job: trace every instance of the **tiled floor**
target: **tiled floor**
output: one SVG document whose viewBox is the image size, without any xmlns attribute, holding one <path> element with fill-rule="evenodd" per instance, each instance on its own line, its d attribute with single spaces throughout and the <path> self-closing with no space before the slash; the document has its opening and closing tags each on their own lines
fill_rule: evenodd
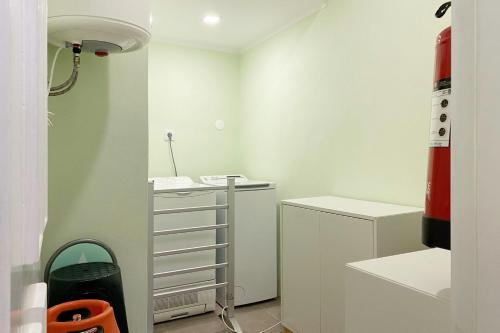
<svg viewBox="0 0 500 333">
<path fill-rule="evenodd" d="M 267 302 L 252 305 L 240 307 L 236 309 L 236 317 L 244 333 L 257 333 L 279 322 L 280 314 L 280 306 L 279 299 Z M 153 333 L 224 333 L 229 332 L 220 321 L 220 319 L 213 313 L 202 315 L 173 321 L 156 325 Z M 281 332 L 280 325 L 268 333 L 276 333 Z"/>
</svg>

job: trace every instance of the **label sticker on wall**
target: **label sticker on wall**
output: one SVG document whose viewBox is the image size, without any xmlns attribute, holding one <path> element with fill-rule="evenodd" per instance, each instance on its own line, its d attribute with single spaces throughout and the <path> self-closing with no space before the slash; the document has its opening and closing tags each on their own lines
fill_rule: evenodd
<svg viewBox="0 0 500 333">
<path fill-rule="evenodd" d="M 434 92 L 432 101 L 432 105 L 429 146 L 432 147 L 450 147 L 450 132 L 451 128 L 449 108 L 451 93 L 451 88 L 439 90 Z"/>
</svg>

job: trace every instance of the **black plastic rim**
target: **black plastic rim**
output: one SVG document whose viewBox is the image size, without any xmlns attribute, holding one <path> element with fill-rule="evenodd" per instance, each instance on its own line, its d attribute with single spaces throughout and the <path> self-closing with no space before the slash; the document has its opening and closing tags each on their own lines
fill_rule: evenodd
<svg viewBox="0 0 500 333">
<path fill-rule="evenodd" d="M 450 236 L 451 226 L 450 221 L 442 220 L 428 217 L 424 216 L 422 219 L 422 242 L 427 246 L 433 248 L 437 247 L 450 250 L 451 248 Z"/>
</svg>

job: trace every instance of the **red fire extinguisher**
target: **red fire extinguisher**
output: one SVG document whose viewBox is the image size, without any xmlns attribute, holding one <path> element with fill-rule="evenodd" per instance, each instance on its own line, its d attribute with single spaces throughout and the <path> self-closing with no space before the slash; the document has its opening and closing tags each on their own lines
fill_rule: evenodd
<svg viewBox="0 0 500 333">
<path fill-rule="evenodd" d="M 439 33 L 437 40 L 434 85 L 434 91 L 432 101 L 432 105 L 427 182 L 425 210 L 422 227 L 423 243 L 428 246 L 450 249 L 450 168 L 451 138 L 450 115 L 449 111 L 451 91 L 451 26 Z M 446 2 L 437 10 L 436 17 L 442 18 L 451 6 L 451 2 Z"/>
</svg>

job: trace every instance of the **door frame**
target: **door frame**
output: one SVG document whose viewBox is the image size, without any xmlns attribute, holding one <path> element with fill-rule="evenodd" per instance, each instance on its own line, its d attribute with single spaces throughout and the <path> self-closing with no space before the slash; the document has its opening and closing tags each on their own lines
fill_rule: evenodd
<svg viewBox="0 0 500 333">
<path fill-rule="evenodd" d="M 452 323 L 453 331 L 459 333 L 484 333 L 496 331 L 500 325 L 500 292 L 499 288 L 500 274 L 500 204 L 500 178 L 498 174 L 500 167 L 500 157 L 498 146 L 500 138 L 500 65 L 497 59 L 500 52 L 500 40 L 496 32 L 500 30 L 500 3 L 494 0 L 454 0 L 453 5 L 452 64 L 452 111 L 453 135 L 452 156 L 452 192 L 451 196 L 452 208 Z"/>
<path fill-rule="evenodd" d="M 31 325 L 43 332 L 45 319 L 44 311 L 31 311 L 22 307 L 46 288 L 35 284 L 40 281 L 39 268 L 41 244 L 47 217 L 47 0 L 0 0 L 0 44 L 2 48 L 0 55 L 0 223 L 0 295 L 10 295 L 10 301 L 0 303 L 0 332 L 18 332 L 22 329 L 28 329 L 23 325 Z"/>
</svg>

